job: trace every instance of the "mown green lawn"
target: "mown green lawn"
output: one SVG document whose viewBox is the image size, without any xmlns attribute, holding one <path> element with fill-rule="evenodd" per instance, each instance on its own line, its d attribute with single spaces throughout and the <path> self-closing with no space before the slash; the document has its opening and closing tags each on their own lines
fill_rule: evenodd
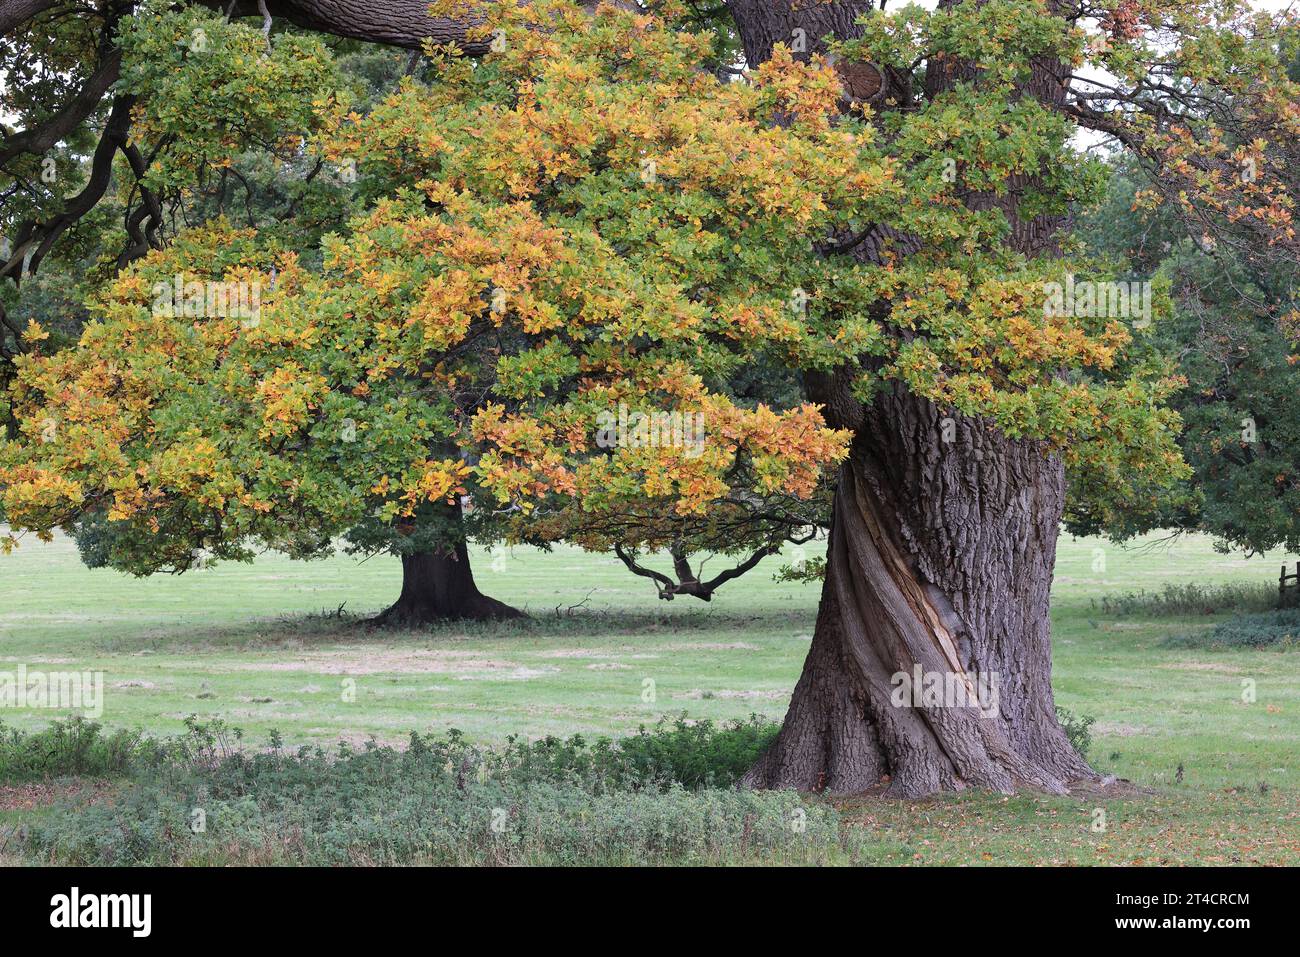
<svg viewBox="0 0 1300 957">
<path fill-rule="evenodd" d="M 180 576 L 139 580 L 81 566 L 70 541 L 45 545 L 30 541 L 0 561 L 0 670 L 25 665 L 105 672 L 104 724 L 175 734 L 187 715 L 224 718 L 257 744 L 277 729 L 287 742 L 400 742 L 408 730 L 462 729 L 472 739 L 491 743 L 513 735 L 622 734 L 667 715 L 724 719 L 757 713 L 781 717 L 810 639 L 818 588 L 772 581 L 775 559 L 723 589 L 710 605 L 688 598 L 659 602 L 648 582 L 631 576 L 616 559 L 563 547 L 547 554 L 524 548 L 496 556 L 474 553 L 482 590 L 531 612 L 527 625 L 443 628 L 425 633 L 368 631 L 353 616 L 380 610 L 397 592 L 401 572 L 393 559 L 292 562 L 276 555 Z M 1214 651 L 1162 648 L 1164 637 L 1210 626 L 1216 616 L 1157 618 L 1103 613 L 1100 598 L 1174 583 L 1275 582 L 1282 554 L 1247 560 L 1215 553 L 1206 538 L 1182 538 L 1169 548 L 1151 539 L 1132 549 L 1065 536 L 1061 541 L 1053 610 L 1057 704 L 1095 718 L 1093 765 L 1152 791 L 1150 796 L 1114 801 L 975 795 L 920 802 L 846 802 L 852 824 L 880 834 L 880 862 L 1300 862 L 1300 660 L 1299 650 Z M 23 727 L 43 726 L 52 714 L 0 710 L 0 721 Z M 1107 830 L 1090 829 L 1098 806 L 1107 809 Z M 11 794 L 6 817 L 29 812 Z M 1254 681 L 1255 701 L 1242 701 L 1245 679 Z"/>
</svg>

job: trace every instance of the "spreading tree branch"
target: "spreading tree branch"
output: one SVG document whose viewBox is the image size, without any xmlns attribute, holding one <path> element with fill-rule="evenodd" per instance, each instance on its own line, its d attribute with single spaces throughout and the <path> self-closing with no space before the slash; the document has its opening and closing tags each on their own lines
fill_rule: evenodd
<svg viewBox="0 0 1300 957">
<path fill-rule="evenodd" d="M 0 167 L 23 154 L 42 155 L 71 134 L 101 103 L 110 86 L 118 79 L 121 63 L 121 53 L 117 50 L 110 50 L 76 95 L 57 113 L 40 126 L 18 132 L 0 141 Z"/>
<path fill-rule="evenodd" d="M 233 5 L 217 0 L 201 0 L 202 5 L 224 12 L 229 9 L 231 17 L 262 17 L 265 25 L 271 17 L 284 20 L 302 28 L 346 38 L 417 50 L 428 40 L 436 44 L 457 43 L 467 54 L 480 55 L 488 50 L 488 40 L 467 41 L 467 30 L 480 21 L 470 19 L 460 21 L 430 16 L 428 0 L 235 0 Z"/>
<path fill-rule="evenodd" d="M 678 595 L 689 595 L 707 602 L 721 585 L 743 575 L 754 568 L 764 558 L 779 551 L 778 547 L 770 544 L 760 547 L 742 562 L 722 572 L 707 582 L 701 580 L 691 568 L 688 554 L 678 546 L 669 550 L 678 580 L 642 565 L 617 542 L 614 546 L 614 552 L 627 568 L 635 574 L 651 579 L 654 583 L 661 599 L 670 601 Z"/>
<path fill-rule="evenodd" d="M 0 0 L 0 35 L 7 35 L 20 26 L 26 23 L 41 13 L 58 5 L 63 0 Z"/>
</svg>

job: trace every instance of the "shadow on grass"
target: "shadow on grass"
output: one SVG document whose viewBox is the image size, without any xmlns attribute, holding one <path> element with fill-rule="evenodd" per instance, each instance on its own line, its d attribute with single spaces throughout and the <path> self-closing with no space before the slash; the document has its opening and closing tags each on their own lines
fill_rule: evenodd
<svg viewBox="0 0 1300 957">
<path fill-rule="evenodd" d="M 501 621 L 452 621 L 416 628 L 374 626 L 371 613 L 353 613 L 344 609 L 248 620 L 224 626 L 201 625 L 158 628 L 105 639 L 104 650 L 116 654 L 138 652 L 172 653 L 201 650 L 248 650 L 304 647 L 350 643 L 385 644 L 506 640 L 511 639 L 638 638 L 696 633 L 732 634 L 738 639 L 754 631 L 789 630 L 811 634 L 814 614 L 806 610 L 788 611 L 774 610 L 751 614 L 726 613 L 711 609 L 688 609 L 652 613 L 611 609 L 576 609 L 562 612 L 528 610 L 531 617 Z"/>
</svg>

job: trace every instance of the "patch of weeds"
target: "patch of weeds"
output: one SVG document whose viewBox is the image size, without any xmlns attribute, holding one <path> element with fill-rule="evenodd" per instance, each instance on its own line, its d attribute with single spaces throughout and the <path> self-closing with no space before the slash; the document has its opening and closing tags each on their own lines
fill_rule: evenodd
<svg viewBox="0 0 1300 957">
<path fill-rule="evenodd" d="M 1092 609 L 1105 615 L 1153 617 L 1211 615 L 1234 611 L 1261 611 L 1275 607 L 1277 603 L 1277 585 L 1263 582 L 1230 582 L 1210 585 L 1199 583 L 1165 584 L 1160 592 L 1140 591 L 1091 599 Z"/>
<path fill-rule="evenodd" d="M 77 716 L 64 721 L 55 721 L 47 728 L 34 732 L 8 727 L 0 721 L 0 783 L 27 782 L 67 776 L 111 777 L 125 774 L 148 743 L 139 733 L 123 730 L 106 733 L 100 723 Z"/>
<path fill-rule="evenodd" d="M 756 718 L 722 727 L 679 719 L 622 740 L 547 739 L 488 750 L 469 745 L 458 731 L 440 736 L 414 734 L 403 751 L 371 743 L 359 750 L 342 743 L 332 754 L 310 746 L 286 753 L 277 739 L 270 751 L 250 752 L 237 747 L 237 733 L 222 723 L 189 720 L 187 733 L 155 747 L 111 804 L 66 800 L 32 824 L 24 842 L 34 859 L 72 864 L 631 864 L 766 862 L 813 864 L 856 859 L 855 845 L 843 837 L 836 809 L 793 792 L 755 792 L 727 787 L 770 738 L 771 726 Z M 203 828 L 191 827 L 200 808 Z"/>
<path fill-rule="evenodd" d="M 1092 744 L 1092 738 L 1091 727 L 1096 723 L 1096 717 L 1089 715 L 1083 715 L 1077 716 L 1067 709 L 1057 706 L 1056 715 L 1070 743 L 1079 755 L 1086 760 Z"/>
<path fill-rule="evenodd" d="M 1300 609 L 1290 608 L 1257 614 L 1245 615 L 1222 622 L 1209 629 L 1169 637 L 1162 643 L 1164 647 L 1217 649 L 1246 648 L 1270 648 L 1285 650 L 1300 647 Z"/>
</svg>

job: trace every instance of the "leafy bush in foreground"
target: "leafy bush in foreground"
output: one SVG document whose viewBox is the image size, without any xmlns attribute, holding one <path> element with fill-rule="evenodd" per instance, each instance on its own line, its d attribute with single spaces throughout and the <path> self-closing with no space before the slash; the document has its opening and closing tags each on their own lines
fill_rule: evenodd
<svg viewBox="0 0 1300 957">
<path fill-rule="evenodd" d="M 21 782 L 61 776 L 85 776 L 106 777 L 126 774 L 147 744 L 139 733 L 121 730 L 105 734 L 100 723 L 79 717 L 74 717 L 66 721 L 57 721 L 39 732 L 27 732 L 6 726 L 0 720 L 0 782 Z"/>
<path fill-rule="evenodd" d="M 691 789 L 709 786 L 724 787 L 734 785 L 774 739 L 780 726 L 756 714 L 745 721 L 733 721 L 717 727 L 711 720 L 689 721 L 683 716 L 672 722 L 662 718 L 651 730 L 642 725 L 637 734 L 616 740 L 600 739 L 590 746 L 580 735 L 564 739 L 549 737 L 526 745 L 513 738 L 506 752 L 507 759 L 526 768 L 540 768 L 554 774 L 563 771 L 582 773 L 599 780 L 604 785 L 618 788 L 679 785 Z"/>
<path fill-rule="evenodd" d="M 484 750 L 471 746 L 455 728 L 442 737 L 412 733 L 409 748 L 418 755 L 430 750 L 458 766 L 464 763 L 510 769 L 515 778 L 579 780 L 592 789 L 667 789 L 675 784 L 688 788 L 732 786 L 774 738 L 780 726 L 756 714 L 745 720 L 716 725 L 710 720 L 662 719 L 652 728 L 641 727 L 636 734 L 622 739 L 548 736 L 530 743 L 513 736 L 504 748 Z M 193 715 L 186 720 L 186 734 L 160 741 L 126 729 L 106 733 L 100 723 L 79 717 L 56 722 L 36 733 L 0 725 L 0 783 L 70 776 L 111 777 L 142 773 L 186 774 L 195 766 L 214 768 L 228 761 L 249 760 L 239 750 L 243 732 L 218 720 L 201 724 Z M 271 732 L 271 749 L 278 753 L 283 745 L 277 733 Z M 320 749 L 307 749 L 299 754 L 321 754 Z M 347 757 L 352 751 L 342 746 L 340 754 Z"/>
<path fill-rule="evenodd" d="M 817 864 L 843 852 L 837 812 L 792 792 L 752 792 L 704 786 L 692 791 L 675 773 L 699 782 L 733 779 L 742 756 L 760 745 L 765 724 L 753 719 L 722 728 L 679 722 L 640 732 L 624 755 L 621 742 L 550 739 L 493 750 L 476 749 L 455 733 L 442 737 L 412 735 L 408 748 L 340 746 L 333 754 L 318 748 L 250 752 L 228 748 L 225 726 L 192 724 L 187 735 L 151 751 L 137 768 L 135 779 L 109 800 L 79 799 L 61 804 L 29 828 L 27 850 L 38 859 L 74 864 L 338 864 L 719 863 L 758 858 Z"/>
<path fill-rule="evenodd" d="M 1163 644 L 1168 647 L 1195 648 L 1288 648 L 1300 646 L 1300 609 L 1290 608 L 1257 614 L 1245 615 L 1220 623 L 1207 630 L 1169 637 Z"/>
</svg>

